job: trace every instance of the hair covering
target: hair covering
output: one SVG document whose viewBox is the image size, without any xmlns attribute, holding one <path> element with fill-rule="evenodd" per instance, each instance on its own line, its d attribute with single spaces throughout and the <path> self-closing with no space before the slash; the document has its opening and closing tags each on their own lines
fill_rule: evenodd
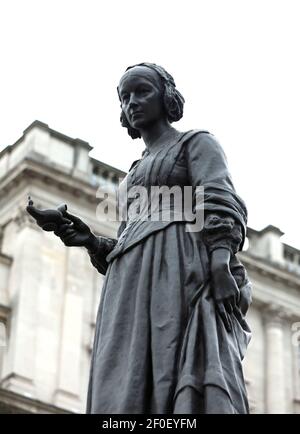
<svg viewBox="0 0 300 434">
<path fill-rule="evenodd" d="M 126 69 L 125 73 L 131 69 L 135 67 L 142 67 L 149 68 L 157 73 L 158 77 L 161 81 L 163 94 L 163 101 L 168 120 L 170 123 L 175 122 L 181 119 L 183 115 L 184 98 L 177 88 L 173 77 L 162 67 L 158 65 L 153 63 L 144 62 L 130 66 Z M 121 118 L 120 118 L 122 126 L 128 128 L 128 133 L 133 139 L 136 138 L 141 137 L 139 131 L 135 129 L 130 126 L 122 110 L 121 114 Z M 153 75 L 148 74 L 147 77 L 153 84 L 154 82 Z"/>
</svg>

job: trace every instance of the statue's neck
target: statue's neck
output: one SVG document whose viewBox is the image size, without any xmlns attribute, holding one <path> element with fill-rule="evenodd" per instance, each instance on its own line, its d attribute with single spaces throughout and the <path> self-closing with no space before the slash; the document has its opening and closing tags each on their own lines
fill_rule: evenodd
<svg viewBox="0 0 300 434">
<path fill-rule="evenodd" d="M 141 131 L 141 134 L 144 141 L 147 149 L 149 153 L 154 153 L 158 150 L 168 142 L 176 138 L 180 133 L 176 129 L 172 127 L 168 121 L 164 122 L 157 124 L 152 127 L 147 128 L 147 131 Z"/>
</svg>

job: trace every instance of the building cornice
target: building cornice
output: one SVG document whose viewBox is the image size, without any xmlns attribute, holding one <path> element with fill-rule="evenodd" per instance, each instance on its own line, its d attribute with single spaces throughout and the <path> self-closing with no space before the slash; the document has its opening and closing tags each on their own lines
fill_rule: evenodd
<svg viewBox="0 0 300 434">
<path fill-rule="evenodd" d="M 290 244 L 283 243 L 284 248 L 285 252 L 290 252 L 288 253 L 296 254 L 300 255 L 300 250 L 294 247 L 289 245 Z"/>
<path fill-rule="evenodd" d="M 0 180 L 0 198 L 7 196 L 8 192 L 21 183 L 25 179 L 29 179 L 32 184 L 32 180 L 40 180 L 46 184 L 56 186 L 62 191 L 67 191 L 76 196 L 81 196 L 86 198 L 90 202 L 97 203 L 96 193 L 98 186 L 94 186 L 85 181 L 74 177 L 69 173 L 65 173 L 49 165 L 26 158 L 20 164 L 16 166 L 8 173 L 6 177 Z"/>
<path fill-rule="evenodd" d="M 0 252 L 0 263 L 1 263 L 5 265 L 10 266 L 13 260 L 14 259 L 10 256 L 4 254 Z"/>
<path fill-rule="evenodd" d="M 0 322 L 3 322 L 4 324 L 8 324 L 8 320 L 10 316 L 11 312 L 11 307 L 1 304 L 0 305 Z"/>
<path fill-rule="evenodd" d="M 116 174 L 114 175 L 118 175 L 123 178 L 126 176 L 126 172 L 125 172 L 110 165 L 92 157 L 90 157 L 90 159 L 94 166 L 101 167 L 104 171 L 113 172 Z"/>
<path fill-rule="evenodd" d="M 63 409 L 52 404 L 50 404 L 10 391 L 7 390 L 0 387 L 0 400 L 1 404 L 9 409 L 11 413 L 31 413 L 54 414 L 73 414 L 70 411 Z"/>
<path fill-rule="evenodd" d="M 78 144 L 82 147 L 86 148 L 90 152 L 93 148 L 89 143 L 78 138 L 72 138 L 51 128 L 46 124 L 40 121 L 36 120 L 30 124 L 24 131 L 23 133 L 23 137 L 32 129 L 37 127 L 41 129 L 46 130 L 50 135 L 51 136 L 63 141 L 67 143 L 76 145 Z"/>
<path fill-rule="evenodd" d="M 245 266 L 247 270 L 251 270 L 256 272 L 263 276 L 268 277 L 273 280 L 284 283 L 286 285 L 300 289 L 300 276 L 294 272 L 283 269 L 283 266 L 279 264 L 274 264 L 264 258 L 259 257 L 255 257 L 244 252 L 240 252 L 239 256 L 241 260 Z"/>
<path fill-rule="evenodd" d="M 91 151 L 93 148 L 89 143 L 78 138 L 72 138 L 49 127 L 47 124 L 37 120 L 35 120 L 23 131 L 23 135 L 13 144 L 6 147 L 0 151 L 0 158 L 7 153 L 10 153 L 17 145 L 23 141 L 27 133 L 31 131 L 34 127 L 48 132 L 50 136 L 54 137 L 64 142 L 71 144 L 75 146 L 79 146 Z"/>
</svg>

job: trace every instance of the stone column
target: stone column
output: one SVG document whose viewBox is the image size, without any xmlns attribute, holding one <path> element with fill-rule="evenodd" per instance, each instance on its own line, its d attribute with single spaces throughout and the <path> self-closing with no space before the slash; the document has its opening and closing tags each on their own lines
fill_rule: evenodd
<svg viewBox="0 0 300 434">
<path fill-rule="evenodd" d="M 25 211 L 21 210 L 11 223 L 12 230 L 8 230 L 9 236 L 9 240 L 5 234 L 3 242 L 3 248 L 4 252 L 13 256 L 13 260 L 8 287 L 9 299 L 11 310 L 11 320 L 10 331 L 8 339 L 8 350 L 3 369 L 1 386 L 9 390 L 34 398 L 36 397 L 35 382 L 35 364 L 36 332 L 37 328 L 36 311 L 37 296 L 40 289 L 40 272 L 41 258 L 40 251 L 42 231 L 36 225 L 32 224 L 28 215 Z"/>
<path fill-rule="evenodd" d="M 283 330 L 284 312 L 278 307 L 274 305 L 270 305 L 264 312 L 265 330 L 265 346 L 266 370 L 265 374 L 266 382 L 266 412 L 270 414 L 286 413 L 285 373 L 284 366 L 284 339 Z"/>
<path fill-rule="evenodd" d="M 85 399 L 81 395 L 82 385 L 82 376 L 88 374 L 82 371 L 83 332 L 84 292 L 90 290 L 89 274 L 86 272 L 87 256 L 86 252 L 82 249 L 67 249 L 67 264 L 65 272 L 65 295 L 63 303 L 63 314 L 61 328 L 60 355 L 58 369 L 57 385 L 54 402 L 58 406 L 72 410 L 77 412 L 83 410 L 84 412 Z M 80 401 L 84 399 L 84 404 Z"/>
</svg>

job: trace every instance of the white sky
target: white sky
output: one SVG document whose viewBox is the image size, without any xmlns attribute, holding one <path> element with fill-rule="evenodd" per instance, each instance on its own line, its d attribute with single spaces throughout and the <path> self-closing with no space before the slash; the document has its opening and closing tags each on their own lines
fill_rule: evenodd
<svg viewBox="0 0 300 434">
<path fill-rule="evenodd" d="M 249 226 L 259 230 L 271 223 L 285 232 L 283 241 L 300 248 L 299 155 L 300 140 L 299 119 L 300 91 L 300 67 L 299 54 L 300 30 L 299 1 L 285 0 L 225 0 L 185 0 L 125 0 L 0 0 L 0 77 L 0 149 L 15 142 L 30 123 L 36 119 L 65 134 L 88 141 L 94 148 L 92 156 L 126 171 L 144 148 L 141 140 L 132 141 L 119 123 L 119 104 L 116 88 L 120 77 L 128 65 L 144 61 L 162 64 L 174 77 L 178 88 L 186 99 L 184 119 L 173 126 L 183 131 L 194 128 L 206 129 L 215 134 L 226 152 L 237 193 L 246 201 L 249 213 Z"/>
</svg>

